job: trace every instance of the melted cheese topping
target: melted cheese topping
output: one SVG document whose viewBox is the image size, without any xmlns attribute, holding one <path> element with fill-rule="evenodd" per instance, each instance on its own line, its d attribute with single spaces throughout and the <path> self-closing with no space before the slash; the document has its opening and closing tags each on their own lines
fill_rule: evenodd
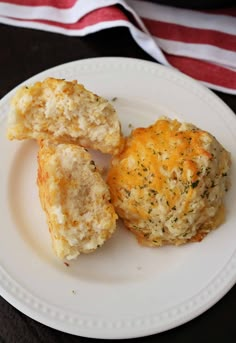
<svg viewBox="0 0 236 343">
<path fill-rule="evenodd" d="M 126 141 L 125 148 L 118 156 L 114 158 L 108 176 L 108 182 L 110 186 L 113 202 L 120 216 L 124 219 L 127 226 L 138 234 L 142 233 L 143 238 L 160 243 L 160 237 L 168 240 L 179 237 L 191 238 L 202 224 L 210 217 L 214 217 L 221 204 L 223 195 L 227 187 L 226 176 L 229 166 L 229 155 L 217 141 L 214 137 L 190 124 L 182 124 L 176 120 L 161 119 L 148 128 L 139 128 L 133 131 L 131 136 Z M 215 186 L 214 200 L 209 201 L 209 196 Z"/>
</svg>

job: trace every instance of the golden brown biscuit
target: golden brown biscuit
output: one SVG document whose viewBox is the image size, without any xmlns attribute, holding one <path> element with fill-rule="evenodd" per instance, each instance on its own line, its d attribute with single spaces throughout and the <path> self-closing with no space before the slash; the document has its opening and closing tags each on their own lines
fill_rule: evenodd
<svg viewBox="0 0 236 343">
<path fill-rule="evenodd" d="M 112 201 L 118 214 L 123 219 L 126 226 L 134 233 L 141 244 L 151 246 L 160 246 L 166 244 L 181 244 L 191 241 L 200 241 L 210 231 L 222 223 L 224 219 L 223 198 L 229 186 L 229 179 L 230 155 L 212 135 L 192 125 L 165 118 L 159 120 L 153 125 L 147 128 L 141 128 L 135 129 L 126 141 L 123 151 L 113 158 L 107 180 L 110 188 Z"/>
<path fill-rule="evenodd" d="M 54 144 L 45 141 L 41 141 L 38 156 L 38 181 L 39 193 L 42 206 L 46 214 L 54 251 L 57 256 L 62 259 L 64 258 L 71 259 L 75 258 L 81 253 L 88 253 L 92 252 L 99 247 L 111 236 L 115 229 L 117 216 L 110 201 L 110 195 L 108 187 L 97 170 L 94 163 L 91 159 L 90 154 L 83 148 L 79 146 L 71 144 Z"/>
<path fill-rule="evenodd" d="M 12 100 L 8 123 L 8 129 L 7 134 L 9 139 L 25 139 L 29 138 L 40 139 L 48 139 L 61 142 L 69 142 L 76 143 L 85 147 L 99 150 L 104 153 L 116 153 L 119 149 L 121 137 L 120 123 L 114 107 L 105 99 L 85 89 L 83 85 L 79 84 L 75 81 L 69 82 L 64 80 L 52 78 L 48 78 L 42 82 L 38 82 L 29 87 L 23 87 L 18 90 Z"/>
</svg>

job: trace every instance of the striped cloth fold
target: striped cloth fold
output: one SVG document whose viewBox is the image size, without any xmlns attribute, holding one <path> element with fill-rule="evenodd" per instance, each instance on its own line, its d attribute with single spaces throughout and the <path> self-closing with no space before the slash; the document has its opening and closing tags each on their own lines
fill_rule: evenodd
<svg viewBox="0 0 236 343">
<path fill-rule="evenodd" d="M 158 62 L 178 69 L 184 73 L 202 82 L 210 88 L 231 94 L 236 94 L 236 8 L 232 8 L 203 11 L 176 8 L 139 0 L 4 0 L 0 1 L 0 22 L 6 24 L 22 27 L 38 29 L 73 36 L 83 36 L 104 29 L 123 26 L 128 28 L 137 44 Z"/>
</svg>

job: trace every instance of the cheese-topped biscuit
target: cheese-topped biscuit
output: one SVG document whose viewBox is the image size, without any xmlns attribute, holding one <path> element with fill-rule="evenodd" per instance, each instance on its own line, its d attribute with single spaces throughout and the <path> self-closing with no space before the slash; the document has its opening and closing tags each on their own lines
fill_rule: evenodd
<svg viewBox="0 0 236 343">
<path fill-rule="evenodd" d="M 29 138 L 40 139 L 48 139 L 61 142 L 70 142 L 77 143 L 85 147 L 99 150 L 104 153 L 110 153 L 115 154 L 120 149 L 121 135 L 120 125 L 117 114 L 113 106 L 105 99 L 87 90 L 83 85 L 79 84 L 75 81 L 70 82 L 60 79 L 48 78 L 42 82 L 38 82 L 29 87 L 23 87 L 18 90 L 12 100 L 8 123 L 8 129 L 7 134 L 9 139 L 25 139 Z"/>
<path fill-rule="evenodd" d="M 108 181 L 114 206 L 127 227 L 135 234 L 141 244 L 152 246 L 159 246 L 165 244 L 181 244 L 189 241 L 200 240 L 210 231 L 219 225 L 224 219 L 223 198 L 229 186 L 230 155 L 211 134 L 192 125 L 164 118 L 147 128 L 136 128 L 126 141 L 123 151 L 113 158 L 108 177 Z"/>
<path fill-rule="evenodd" d="M 53 247 L 56 255 L 60 258 L 73 259 L 81 253 L 88 253 L 92 252 L 99 247 L 111 236 L 115 229 L 117 216 L 110 201 L 110 195 L 108 187 L 96 167 L 89 153 L 82 147 L 71 144 L 53 144 L 49 142 L 41 141 L 38 156 L 38 181 L 39 193 L 42 206 L 46 214 Z"/>
</svg>

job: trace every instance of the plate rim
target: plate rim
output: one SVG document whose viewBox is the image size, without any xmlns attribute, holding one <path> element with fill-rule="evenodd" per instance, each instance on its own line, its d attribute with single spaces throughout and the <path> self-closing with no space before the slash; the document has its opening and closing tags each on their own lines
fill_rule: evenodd
<svg viewBox="0 0 236 343">
<path fill-rule="evenodd" d="M 196 317 L 214 305 L 218 301 L 232 288 L 236 281 L 236 249 L 224 268 L 216 276 L 210 284 L 211 286 L 216 280 L 215 290 L 220 287 L 220 291 L 213 295 L 215 296 L 199 308 L 191 311 L 191 315 L 185 315 L 186 318 L 174 319 L 171 324 L 164 324 L 162 329 L 158 329 L 142 328 L 138 334 L 131 333 L 129 325 L 125 328 L 118 325 L 108 326 L 106 332 L 102 331 L 102 335 L 90 333 L 90 328 L 84 330 L 80 328 L 78 332 L 73 331 L 65 325 L 63 327 L 58 327 L 58 319 L 55 319 L 56 307 L 51 313 L 54 319 L 49 317 L 45 321 L 45 316 L 38 312 L 39 307 L 32 294 L 28 294 L 30 301 L 33 305 L 33 308 L 29 308 L 19 300 L 19 294 L 27 299 L 27 295 L 22 294 L 27 290 L 22 291 L 22 287 L 0 266 L 0 293 L 9 303 L 22 312 L 37 321 L 58 330 L 72 334 L 81 335 L 85 337 L 96 338 L 105 338 L 109 339 L 118 338 L 130 338 L 141 337 L 165 331 L 181 325 Z M 109 63 L 135 63 L 140 65 L 140 68 L 147 66 L 147 69 L 161 70 L 165 73 L 170 73 L 177 79 L 183 80 L 183 84 L 188 83 L 193 84 L 195 90 L 204 96 L 209 97 L 215 101 L 218 105 L 223 106 L 224 110 L 228 112 L 231 117 L 226 120 L 236 123 L 236 118 L 234 113 L 227 104 L 209 89 L 197 81 L 175 69 L 160 65 L 154 62 L 134 58 L 118 57 L 96 57 L 94 58 L 87 58 L 65 63 L 45 70 L 31 77 L 17 85 L 0 100 L 0 106 L 10 98 L 18 88 L 25 84 L 41 78 L 45 74 L 75 65 L 75 64 L 98 63 L 104 64 Z M 4 113 L 0 117 L 0 126 L 5 117 Z M 226 272 L 229 282 L 225 282 L 226 277 L 222 277 Z M 14 292 L 18 293 L 18 298 L 13 297 Z M 11 287 L 12 294 L 6 290 Z M 2 287 L 3 282 L 7 288 Z M 219 286 L 224 283 L 224 287 Z M 210 287 L 206 286 L 205 290 Z M 119 333 L 122 328 L 123 332 Z M 136 332 L 139 330 L 137 326 Z M 173 314 L 174 318 L 177 315 Z M 217 281 L 221 279 L 220 283 Z"/>
</svg>

